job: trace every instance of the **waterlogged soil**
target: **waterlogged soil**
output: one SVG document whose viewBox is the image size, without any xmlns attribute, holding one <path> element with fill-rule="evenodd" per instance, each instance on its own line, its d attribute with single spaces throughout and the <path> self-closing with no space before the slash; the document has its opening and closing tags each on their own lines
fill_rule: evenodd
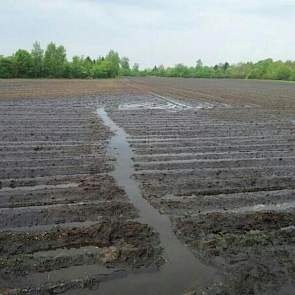
<svg viewBox="0 0 295 295">
<path fill-rule="evenodd" d="M 174 224 L 177 236 L 181 239 L 184 239 L 198 257 L 229 274 L 225 279 L 221 285 L 212 290 L 213 293 L 220 294 L 292 294 L 294 290 L 295 269 L 294 258 L 295 251 L 294 244 L 295 243 L 294 236 L 294 208 L 280 211 L 273 210 L 257 211 L 253 210 L 249 210 L 245 212 L 217 212 L 203 213 L 189 217 L 174 217 Z"/>
<path fill-rule="evenodd" d="M 0 289 L 3 294 L 164 294 L 208 295 L 265 294 L 293 294 L 295 287 L 295 200 L 295 150 L 295 108 L 294 101 L 295 85 L 282 82 L 149 78 L 132 78 L 119 80 L 97 81 L 32 81 L 14 80 L 0 81 L 0 232 Z M 97 113 L 97 109 L 103 109 L 106 117 Z M 125 139 L 117 142 L 116 135 Z"/>
<path fill-rule="evenodd" d="M 132 273 L 151 271 L 156 272 L 163 262 L 158 234 L 151 226 L 138 221 L 139 213 L 124 190 L 120 188 L 111 173 L 115 169 L 116 161 L 107 151 L 108 143 L 113 134 L 97 115 L 96 109 L 111 100 L 115 103 L 120 101 L 120 96 L 116 92 L 122 92 L 122 86 L 116 84 L 113 96 L 106 95 L 112 88 L 108 82 L 95 83 L 73 81 L 72 88 L 84 86 L 76 94 L 83 93 L 82 97 L 69 96 L 72 91 L 59 81 L 40 81 L 40 85 L 35 81 L 0 81 L 1 88 L 0 113 L 0 285 L 0 294 L 61 294 L 75 290 L 82 294 L 100 289 L 102 281 L 110 281 L 127 276 Z M 41 86 L 46 84 L 45 89 L 52 89 L 39 98 L 33 98 L 45 91 Z M 101 92 L 91 96 L 86 96 L 87 90 Z M 59 87 L 54 93 L 54 85 Z M 90 90 L 89 83 L 94 86 Z"/>
<path fill-rule="evenodd" d="M 249 81 L 174 79 L 147 78 L 127 81 L 130 85 L 176 99 L 190 107 L 184 108 L 128 108 L 112 111 L 111 116 L 114 121 L 126 130 L 129 135 L 128 139 L 134 154 L 135 179 L 139 182 L 144 198 L 163 215 L 169 216 L 175 233 L 180 240 L 186 244 L 200 261 L 217 269 L 222 273 L 222 280 L 205 289 L 199 288 L 192 289 L 185 294 L 293 294 L 295 286 L 294 235 L 295 222 L 294 151 L 294 103 L 293 96 L 295 89 L 294 84 Z M 198 107 L 205 102 L 202 108 Z"/>
</svg>

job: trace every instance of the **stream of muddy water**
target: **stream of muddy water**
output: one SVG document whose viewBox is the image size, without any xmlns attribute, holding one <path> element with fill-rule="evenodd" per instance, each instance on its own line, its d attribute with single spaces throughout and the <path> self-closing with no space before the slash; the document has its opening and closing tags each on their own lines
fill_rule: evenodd
<svg viewBox="0 0 295 295">
<path fill-rule="evenodd" d="M 160 267 L 159 271 L 134 273 L 122 278 L 108 281 L 101 283 L 99 290 L 99 294 L 108 295 L 126 294 L 131 295 L 135 294 L 148 295 L 159 295 L 163 294 L 176 295 L 184 294 L 187 290 L 196 289 L 204 289 L 212 283 L 217 281 L 218 276 L 215 270 L 201 263 L 184 244 L 179 241 L 173 232 L 169 218 L 161 214 L 148 203 L 142 196 L 141 191 L 137 182 L 133 177 L 134 171 L 133 160 L 134 154 L 127 140 L 127 133 L 111 119 L 104 107 L 97 110 L 98 116 L 102 119 L 105 125 L 109 127 L 114 134 L 109 143 L 109 152 L 116 160 L 115 168 L 112 174 L 119 186 L 124 189 L 133 204 L 139 211 L 139 222 L 149 225 L 158 233 L 163 251 L 163 255 L 166 262 Z"/>
</svg>

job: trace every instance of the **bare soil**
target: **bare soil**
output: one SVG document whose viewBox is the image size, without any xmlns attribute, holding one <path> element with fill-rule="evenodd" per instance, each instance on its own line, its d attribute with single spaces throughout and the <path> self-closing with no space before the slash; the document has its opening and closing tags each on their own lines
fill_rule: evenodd
<svg viewBox="0 0 295 295">
<path fill-rule="evenodd" d="M 110 89 L 116 94 L 116 81 L 110 81 L 82 81 L 29 81 L 9 80 L 0 82 L 0 126 L 1 130 L 0 153 L 0 277 L 0 294 L 57 294 L 76 289 L 85 290 L 98 287 L 102 281 L 124 276 L 131 272 L 150 269 L 157 269 L 161 261 L 158 235 L 152 228 L 137 221 L 138 213 L 123 190 L 119 188 L 110 173 L 114 166 L 114 161 L 106 152 L 107 143 L 112 134 L 101 122 L 96 113 L 96 108 L 111 98 L 103 95 Z M 85 96 L 88 92 L 103 92 L 95 97 Z M 119 83 L 117 88 L 122 88 Z"/>
<path fill-rule="evenodd" d="M 111 119 L 127 133 L 130 146 L 134 154 L 134 178 L 139 184 L 143 197 L 160 213 L 169 217 L 175 234 L 203 264 L 214 268 L 222 279 L 206 288 L 196 286 L 182 292 L 189 294 L 293 294 L 295 283 L 294 244 L 295 214 L 295 127 L 295 84 L 282 82 L 159 78 L 131 78 L 118 80 L 85 81 L 79 80 L 0 80 L 0 256 L 0 288 L 3 294 L 55 294 L 69 292 L 77 289 L 83 292 L 99 288 L 102 282 L 116 279 L 134 272 L 161 271 L 158 267 L 162 264 L 161 240 L 154 228 L 137 219 L 140 215 L 123 189 L 119 187 L 112 175 L 116 163 L 108 151 L 107 146 L 112 134 L 95 112 L 98 107 L 104 107 Z"/>
</svg>

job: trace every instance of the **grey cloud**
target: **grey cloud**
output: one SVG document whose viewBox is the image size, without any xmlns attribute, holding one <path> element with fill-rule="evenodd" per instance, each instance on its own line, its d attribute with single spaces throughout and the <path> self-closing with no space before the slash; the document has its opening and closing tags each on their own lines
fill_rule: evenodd
<svg viewBox="0 0 295 295">
<path fill-rule="evenodd" d="M 1 43 L 0 54 L 10 54 L 17 48 L 31 48 L 31 44 L 38 39 L 44 45 L 51 41 L 64 44 L 68 50 L 69 55 L 78 54 L 90 55 L 94 57 L 106 53 L 111 47 L 117 50 L 123 55 L 129 56 L 133 62 L 138 62 L 144 66 L 150 66 L 161 63 L 167 65 L 183 62 L 192 65 L 198 58 L 202 58 L 205 62 L 212 64 L 222 61 L 236 62 L 243 60 L 256 60 L 261 58 L 270 57 L 284 59 L 294 59 L 295 44 L 290 41 L 294 33 L 295 19 L 292 14 L 294 10 L 294 1 L 288 0 L 263 0 L 259 1 L 253 0 L 244 1 L 240 0 L 188 0 L 184 1 L 172 0 L 158 0 L 142 1 L 128 0 L 124 1 L 114 0 L 6 0 L 0 2 L 0 27 Z"/>
</svg>

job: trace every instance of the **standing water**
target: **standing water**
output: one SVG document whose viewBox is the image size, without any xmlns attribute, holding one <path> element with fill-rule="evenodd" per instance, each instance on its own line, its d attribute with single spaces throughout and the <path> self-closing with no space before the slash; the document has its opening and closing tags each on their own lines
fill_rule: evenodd
<svg viewBox="0 0 295 295">
<path fill-rule="evenodd" d="M 174 295 L 180 295 L 193 288 L 206 288 L 216 277 L 216 272 L 211 268 L 202 264 L 190 251 L 186 246 L 179 241 L 173 232 L 169 218 L 161 214 L 155 209 L 143 198 L 138 184 L 132 176 L 135 173 L 132 159 L 134 155 L 129 145 L 126 132 L 115 123 L 108 115 L 104 108 L 100 108 L 96 111 L 107 127 L 109 127 L 114 134 L 109 144 L 109 151 L 116 159 L 116 163 L 115 168 L 112 174 L 119 186 L 124 189 L 133 205 L 138 209 L 140 217 L 138 221 L 152 227 L 159 235 L 162 246 L 164 250 L 163 254 L 166 262 L 157 272 L 131 274 L 126 277 L 101 283 L 99 290 L 99 294 L 108 295 L 126 294 L 157 295 L 165 294 Z"/>
</svg>

